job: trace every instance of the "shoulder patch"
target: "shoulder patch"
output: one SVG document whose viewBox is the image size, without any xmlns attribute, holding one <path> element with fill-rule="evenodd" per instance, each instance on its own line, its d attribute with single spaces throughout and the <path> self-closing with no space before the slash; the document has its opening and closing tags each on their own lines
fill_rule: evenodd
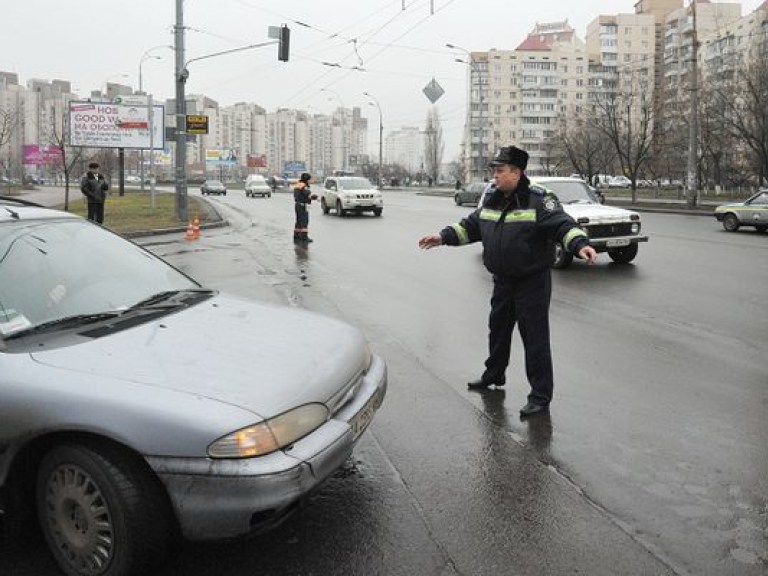
<svg viewBox="0 0 768 576">
<path fill-rule="evenodd" d="M 559 203 L 557 197 L 552 194 L 546 194 L 543 203 L 543 208 L 548 211 L 554 211 L 559 207 Z"/>
</svg>

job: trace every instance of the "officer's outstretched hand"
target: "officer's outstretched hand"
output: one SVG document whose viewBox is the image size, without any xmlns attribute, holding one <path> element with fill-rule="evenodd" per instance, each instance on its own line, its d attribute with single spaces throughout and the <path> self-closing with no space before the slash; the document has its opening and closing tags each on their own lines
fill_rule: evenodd
<svg viewBox="0 0 768 576">
<path fill-rule="evenodd" d="M 438 234 L 433 234 L 422 237 L 419 241 L 419 247 L 423 249 L 428 249 L 439 246 L 443 244 L 442 237 Z"/>
<path fill-rule="evenodd" d="M 578 254 L 579 258 L 583 259 L 589 264 L 595 264 L 597 257 L 597 253 L 592 246 L 586 246 L 579 250 Z"/>
</svg>

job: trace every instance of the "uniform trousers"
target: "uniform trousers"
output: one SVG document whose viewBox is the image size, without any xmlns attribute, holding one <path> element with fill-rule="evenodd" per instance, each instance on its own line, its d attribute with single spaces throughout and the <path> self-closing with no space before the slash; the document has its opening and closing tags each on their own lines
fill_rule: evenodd
<svg viewBox="0 0 768 576">
<path fill-rule="evenodd" d="M 296 217 L 295 222 L 295 231 L 301 231 L 306 232 L 309 224 L 309 213 L 305 205 L 297 202 L 295 205 L 295 213 Z"/>
<path fill-rule="evenodd" d="M 514 278 L 495 275 L 489 322 L 489 356 L 485 363 L 486 369 L 482 377 L 483 382 L 496 383 L 505 383 L 505 372 L 509 362 L 512 334 L 517 323 L 524 347 L 526 373 L 531 389 L 527 401 L 542 405 L 548 405 L 552 399 L 553 389 L 553 372 L 550 343 L 549 320 L 549 309 L 551 294 L 551 277 L 549 268 L 523 278 Z"/>
</svg>

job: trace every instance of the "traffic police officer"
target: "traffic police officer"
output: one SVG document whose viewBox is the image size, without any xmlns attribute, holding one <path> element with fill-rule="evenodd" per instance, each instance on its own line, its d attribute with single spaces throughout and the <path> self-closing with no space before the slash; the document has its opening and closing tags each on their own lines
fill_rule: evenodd
<svg viewBox="0 0 768 576">
<path fill-rule="evenodd" d="M 311 175 L 305 172 L 301 174 L 300 178 L 294 190 L 295 212 L 294 242 L 305 243 L 314 242 L 308 235 L 309 216 L 308 205 L 318 197 L 310 191 L 310 185 Z"/>
<path fill-rule="evenodd" d="M 553 375 L 549 330 L 549 307 L 551 295 L 550 267 L 554 260 L 553 242 L 561 242 L 564 248 L 590 263 L 595 263 L 597 253 L 589 244 L 588 236 L 562 208 L 556 196 L 539 187 L 533 186 L 525 174 L 529 155 L 523 149 L 508 145 L 498 151 L 490 165 L 494 170 L 494 183 L 486 195 L 485 203 L 458 223 L 419 240 L 419 246 L 425 250 L 442 245 L 458 246 L 483 241 L 483 262 L 493 277 L 494 284 L 489 321 L 489 355 L 485 363 L 485 370 L 480 379 L 468 383 L 468 388 L 500 387 L 506 383 L 505 372 L 509 362 L 512 333 L 517 322 L 524 346 L 526 371 L 531 389 L 527 404 L 520 410 L 521 418 L 547 411 L 553 392 Z"/>
</svg>

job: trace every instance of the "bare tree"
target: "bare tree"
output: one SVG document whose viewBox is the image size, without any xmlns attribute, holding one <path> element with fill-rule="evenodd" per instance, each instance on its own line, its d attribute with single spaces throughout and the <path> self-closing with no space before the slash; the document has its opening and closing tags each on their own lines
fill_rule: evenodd
<svg viewBox="0 0 768 576">
<path fill-rule="evenodd" d="M 712 108 L 713 114 L 717 111 L 725 129 L 743 149 L 749 157 L 745 167 L 751 167 L 756 173 L 760 183 L 768 180 L 768 61 L 764 56 L 768 47 L 768 39 L 760 43 L 760 48 L 754 51 L 752 57 L 747 60 L 742 68 L 735 73 L 731 82 L 721 82 L 713 95 L 714 104 Z M 737 158 L 733 164 L 738 164 Z"/>
<path fill-rule="evenodd" d="M 12 153 L 11 146 L 11 140 L 19 126 L 22 117 L 18 106 L 14 107 L 0 107 L 0 168 L 4 168 L 10 177 Z M 7 147 L 7 155 L 1 154 Z"/>
<path fill-rule="evenodd" d="M 65 195 L 64 210 L 69 211 L 69 198 L 70 182 L 72 171 L 81 161 L 83 157 L 83 148 L 77 147 L 72 147 L 67 144 L 67 139 L 65 131 L 63 111 L 59 122 L 57 121 L 55 108 L 51 108 L 51 120 L 49 137 L 50 143 L 60 151 L 61 163 L 59 169 L 63 172 L 65 187 Z"/>
<path fill-rule="evenodd" d="M 646 81 L 641 81 L 631 72 L 617 84 L 615 91 L 599 93 L 594 100 L 595 128 L 605 136 L 613 146 L 622 171 L 631 180 L 632 204 L 637 201 L 637 180 L 641 170 L 650 159 L 655 117 L 655 111 L 652 95 Z"/>
<path fill-rule="evenodd" d="M 558 138 L 562 152 L 567 158 L 574 171 L 592 183 L 598 174 L 608 172 L 615 161 L 615 153 L 611 144 L 602 132 L 594 128 L 595 120 L 592 116 L 582 114 L 571 118 L 566 119 L 561 123 Z"/>
<path fill-rule="evenodd" d="M 425 168 L 427 176 L 435 183 L 437 182 L 444 152 L 443 132 L 439 113 L 436 107 L 432 107 L 427 114 L 424 145 L 425 155 Z"/>
</svg>

